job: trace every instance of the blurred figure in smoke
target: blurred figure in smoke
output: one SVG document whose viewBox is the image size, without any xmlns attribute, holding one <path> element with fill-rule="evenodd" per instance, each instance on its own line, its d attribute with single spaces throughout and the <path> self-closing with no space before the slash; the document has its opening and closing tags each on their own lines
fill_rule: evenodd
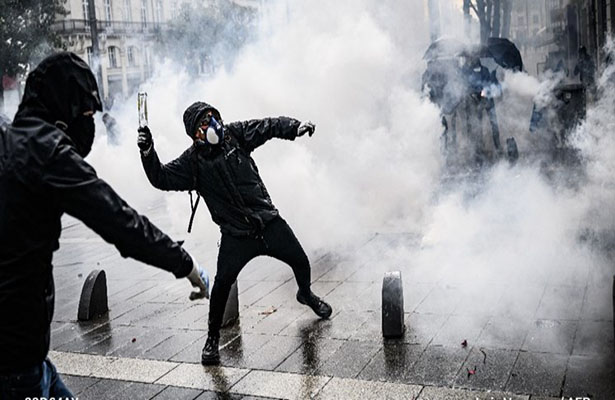
<svg viewBox="0 0 615 400">
<path fill-rule="evenodd" d="M 0 249 L 0 398 L 4 400 L 31 398 L 68 398 L 73 396 L 63 383 L 51 361 L 47 358 L 50 340 L 50 325 L 53 315 L 55 296 L 52 266 L 52 253 L 59 248 L 62 216 L 65 212 L 79 219 L 109 242 L 115 245 L 123 257 L 130 257 L 171 272 L 178 278 L 187 277 L 200 291 L 196 297 L 207 297 L 208 289 L 205 273 L 184 249 L 125 203 L 107 183 L 97 177 L 96 171 L 83 159 L 90 151 L 94 138 L 95 128 L 93 114 L 102 109 L 96 81 L 87 64 L 73 53 L 58 53 L 43 60 L 28 76 L 23 98 L 12 124 L 0 129 Z"/>
<path fill-rule="evenodd" d="M 465 78 L 467 86 L 467 94 L 465 102 L 465 112 L 467 135 L 472 143 L 475 160 L 480 166 L 484 163 L 486 156 L 486 152 L 483 137 L 482 123 L 484 111 L 489 117 L 494 149 L 499 157 L 503 154 L 500 142 L 500 137 L 494 98 L 494 92 L 499 90 L 499 84 L 494 74 L 491 74 L 487 68 L 481 64 L 480 58 L 474 55 L 468 55 L 466 63 L 462 68 L 462 73 Z"/>
<path fill-rule="evenodd" d="M 586 91 L 590 96 L 594 96 L 596 91 L 596 84 L 595 79 L 596 67 L 591 57 L 584 46 L 579 47 L 579 57 L 578 62 L 574 70 L 574 76 L 579 75 L 580 80 Z"/>
<path fill-rule="evenodd" d="M 283 117 L 232 123 L 224 126 L 218 110 L 207 103 L 197 102 L 186 109 L 183 118 L 186 132 L 194 144 L 176 159 L 165 165 L 161 164 L 153 146 L 153 140 L 149 128 L 139 128 L 138 145 L 141 151 L 142 162 L 148 178 L 153 186 L 162 190 L 190 191 L 194 190 L 198 193 L 190 221 L 189 232 L 200 195 L 204 198 L 214 222 L 219 225 L 222 234 L 218 257 L 216 274 L 210 304 L 208 335 L 202 354 L 202 363 L 206 365 L 217 364 L 220 360 L 218 349 L 220 330 L 226 303 L 231 287 L 242 269 L 250 260 L 261 255 L 267 255 L 285 262 L 292 268 L 299 289 L 295 298 L 302 304 L 308 305 L 320 318 L 328 318 L 332 312 L 332 308 L 312 292 L 310 287 L 311 275 L 309 260 L 293 232 L 274 206 L 251 156 L 252 151 L 273 137 L 292 140 L 307 133 L 312 136 L 316 127 L 311 123 Z"/>
<path fill-rule="evenodd" d="M 107 112 L 105 112 L 102 117 L 102 120 L 105 126 L 107 134 L 107 143 L 112 146 L 117 146 L 119 143 L 119 133 L 117 127 L 117 121 Z"/>
</svg>

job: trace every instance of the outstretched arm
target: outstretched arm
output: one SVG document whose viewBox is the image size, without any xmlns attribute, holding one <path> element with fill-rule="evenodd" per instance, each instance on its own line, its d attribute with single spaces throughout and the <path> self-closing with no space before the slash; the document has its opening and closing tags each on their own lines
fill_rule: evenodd
<svg viewBox="0 0 615 400">
<path fill-rule="evenodd" d="M 299 134 L 298 129 L 301 122 L 295 119 L 287 117 L 280 117 L 276 118 L 268 118 L 257 120 L 253 120 L 238 122 L 233 122 L 226 126 L 227 130 L 236 137 L 242 147 L 249 152 L 260 146 L 273 137 L 290 140 L 294 140 Z"/>
<path fill-rule="evenodd" d="M 60 209 L 82 221 L 106 241 L 114 245 L 123 257 L 130 257 L 173 273 L 177 278 L 187 276 L 193 268 L 193 260 L 180 244 L 172 240 L 145 217 L 139 214 L 133 209 L 105 182 L 98 178 L 94 169 L 79 156 L 67 138 L 59 142 L 45 166 L 41 179 L 43 185 L 47 187 Z"/>
</svg>

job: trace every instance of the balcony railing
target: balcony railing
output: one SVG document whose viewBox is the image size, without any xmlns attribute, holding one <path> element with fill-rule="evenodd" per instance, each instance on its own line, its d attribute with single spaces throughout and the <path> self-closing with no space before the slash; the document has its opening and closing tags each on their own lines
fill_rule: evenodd
<svg viewBox="0 0 615 400">
<path fill-rule="evenodd" d="M 104 33 L 108 35 L 119 34 L 153 34 L 161 31 L 167 28 L 168 23 L 150 22 L 139 22 L 115 21 L 97 20 L 97 26 L 99 33 Z M 57 33 L 64 34 L 90 34 L 90 21 L 81 19 L 67 19 L 54 22 L 53 28 Z"/>
</svg>

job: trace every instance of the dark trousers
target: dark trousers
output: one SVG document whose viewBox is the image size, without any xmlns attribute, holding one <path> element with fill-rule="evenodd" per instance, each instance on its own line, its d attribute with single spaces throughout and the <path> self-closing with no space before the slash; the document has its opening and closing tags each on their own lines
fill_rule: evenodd
<svg viewBox="0 0 615 400">
<path fill-rule="evenodd" d="M 56 369 L 48 358 L 42 364 L 25 370 L 3 375 L 0 374 L 0 399 L 5 400 L 23 400 L 27 398 L 62 398 L 70 399 L 74 397 L 70 390 L 65 386 Z"/>
<path fill-rule="evenodd" d="M 288 264 L 292 269 L 300 291 L 307 294 L 310 290 L 311 272 L 308 258 L 296 237 L 285 220 L 280 217 L 276 218 L 268 223 L 259 238 L 249 237 L 236 237 L 226 234 L 222 235 L 218 257 L 216 274 L 210 300 L 209 323 L 209 335 L 217 336 L 221 327 L 224 311 L 231 287 L 246 264 L 255 257 L 263 255 L 270 256 Z"/>
</svg>

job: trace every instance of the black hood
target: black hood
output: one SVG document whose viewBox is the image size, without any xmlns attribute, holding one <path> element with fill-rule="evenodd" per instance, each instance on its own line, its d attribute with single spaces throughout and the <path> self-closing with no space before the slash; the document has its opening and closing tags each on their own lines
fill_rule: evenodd
<svg viewBox="0 0 615 400">
<path fill-rule="evenodd" d="M 45 58 L 28 76 L 23 97 L 16 115 L 15 119 L 26 117 L 37 117 L 55 125 L 57 121 L 61 121 L 69 126 L 74 119 L 86 111 L 102 111 L 102 106 L 96 81 L 94 76 L 88 65 L 74 53 L 66 52 L 60 52 Z"/>
<path fill-rule="evenodd" d="M 218 114 L 219 117 L 221 117 L 219 112 L 216 108 L 209 104 L 204 102 L 195 102 L 186 109 L 183 115 L 183 120 L 185 127 L 187 135 L 192 138 L 197 128 L 199 123 L 206 112 L 211 110 Z"/>
</svg>

